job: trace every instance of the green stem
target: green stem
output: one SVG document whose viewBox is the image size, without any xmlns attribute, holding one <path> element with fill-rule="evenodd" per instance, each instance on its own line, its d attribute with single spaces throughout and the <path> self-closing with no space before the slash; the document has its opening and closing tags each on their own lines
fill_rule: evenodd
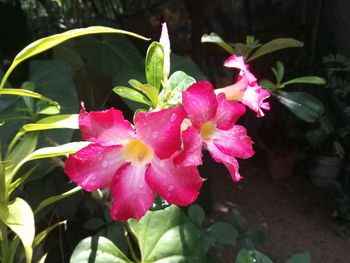
<svg viewBox="0 0 350 263">
<path fill-rule="evenodd" d="M 127 243 L 130 250 L 131 256 L 135 262 L 140 262 L 140 261 L 137 256 L 135 252 L 134 248 L 131 242 L 129 235 L 129 228 L 128 223 L 125 223 L 124 233 L 126 237 Z"/>
<path fill-rule="evenodd" d="M 8 263 L 5 261 L 7 261 L 8 245 L 8 238 L 7 225 L 2 222 L 0 222 L 0 226 L 1 238 L 0 243 L 1 241 L 1 262 L 4 263 Z"/>
</svg>

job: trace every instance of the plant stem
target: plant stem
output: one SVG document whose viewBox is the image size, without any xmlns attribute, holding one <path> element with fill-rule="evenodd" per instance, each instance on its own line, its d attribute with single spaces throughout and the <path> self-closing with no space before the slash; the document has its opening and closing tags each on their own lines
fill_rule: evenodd
<svg viewBox="0 0 350 263">
<path fill-rule="evenodd" d="M 126 237 L 127 243 L 130 250 L 131 255 L 134 261 L 136 262 L 140 262 L 137 256 L 136 255 L 135 251 L 130 239 L 129 234 L 129 227 L 127 223 L 125 223 L 124 233 Z"/>
</svg>

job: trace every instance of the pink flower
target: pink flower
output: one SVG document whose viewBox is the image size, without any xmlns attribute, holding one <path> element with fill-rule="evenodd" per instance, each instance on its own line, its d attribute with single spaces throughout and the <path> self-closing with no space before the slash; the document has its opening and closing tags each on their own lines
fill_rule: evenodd
<svg viewBox="0 0 350 263">
<path fill-rule="evenodd" d="M 156 193 L 163 197 L 168 203 L 180 205 L 188 205 L 196 199 L 203 180 L 200 176 L 195 166 L 181 167 L 175 166 L 173 159 L 177 150 L 181 147 L 180 134 L 180 126 L 185 116 L 183 108 L 179 106 L 155 112 L 139 112 L 135 119 L 135 128 L 123 117 L 122 112 L 113 108 L 104 111 L 87 113 L 82 105 L 79 118 L 79 124 L 83 139 L 93 142 L 91 144 L 72 155 L 66 160 L 65 172 L 71 180 L 75 182 L 87 191 L 94 191 L 100 188 L 110 186 L 113 197 L 113 204 L 111 210 L 111 216 L 116 220 L 126 220 L 130 218 L 140 219 L 151 207 Z"/>
<path fill-rule="evenodd" d="M 224 65 L 225 67 L 234 68 L 240 69 L 239 77 L 237 82 L 235 84 L 222 88 L 215 90 L 216 94 L 224 92 L 228 100 L 236 100 L 241 102 L 256 112 L 258 117 L 264 116 L 262 109 L 269 110 L 270 108 L 269 103 L 264 101 L 266 99 L 270 96 L 269 92 L 265 90 L 258 85 L 256 77 L 249 71 L 249 66 L 244 63 L 244 59 L 245 58 L 233 55 L 226 61 Z"/>
<path fill-rule="evenodd" d="M 234 181 L 239 181 L 241 177 L 238 171 L 239 166 L 236 157 L 241 158 L 250 158 L 254 153 L 251 138 L 248 136 L 245 128 L 234 123 L 245 113 L 245 107 L 241 104 L 227 100 L 222 92 L 216 96 L 212 86 L 209 82 L 201 81 L 190 86 L 187 90 L 182 93 L 182 102 L 189 118 L 193 125 L 188 127 L 182 134 L 184 142 L 184 150 L 174 159 L 178 166 L 196 166 L 201 164 L 201 148 L 203 144 L 208 149 L 215 161 L 223 163 L 228 169 Z"/>
</svg>

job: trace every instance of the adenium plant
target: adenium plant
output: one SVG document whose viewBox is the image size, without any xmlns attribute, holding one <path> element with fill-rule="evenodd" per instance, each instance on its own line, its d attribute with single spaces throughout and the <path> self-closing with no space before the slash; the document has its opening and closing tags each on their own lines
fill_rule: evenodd
<svg viewBox="0 0 350 263">
<path fill-rule="evenodd" d="M 269 93 L 258 85 L 255 77 L 249 70 L 242 57 L 233 55 L 226 61 L 225 66 L 240 70 L 238 81 L 230 86 L 215 90 L 211 83 L 204 81 L 194 82 L 190 81 L 191 85 L 170 85 L 172 77 L 168 78 L 170 69 L 170 42 L 166 26 L 164 23 L 160 43 L 154 41 L 148 50 L 146 60 L 146 75 L 148 83 L 144 85 L 134 80 L 129 82 L 135 89 L 120 87 L 115 91 L 123 97 L 150 105 L 149 110 L 136 112 L 133 124 L 124 119 L 122 112 L 113 108 L 98 112 L 87 112 L 82 102 L 79 118 L 79 125 L 83 139 L 92 143 L 73 154 L 69 155 L 65 167 L 65 172 L 71 180 L 87 191 L 91 191 L 110 186 L 113 199 L 111 214 L 113 219 L 122 221 L 132 218 L 139 220 L 152 206 L 156 193 L 170 204 L 187 206 L 196 200 L 204 180 L 199 174 L 197 167 L 202 164 L 202 154 L 203 146 L 209 151 L 215 161 L 223 163 L 227 167 L 235 183 L 241 179 L 237 158 L 249 158 L 254 154 L 253 143 L 244 127 L 235 123 L 245 112 L 245 105 L 257 112 L 258 118 L 264 115 L 262 109 L 269 110 L 269 104 L 264 100 L 269 97 Z M 191 77 L 184 74 L 184 81 Z"/>
</svg>

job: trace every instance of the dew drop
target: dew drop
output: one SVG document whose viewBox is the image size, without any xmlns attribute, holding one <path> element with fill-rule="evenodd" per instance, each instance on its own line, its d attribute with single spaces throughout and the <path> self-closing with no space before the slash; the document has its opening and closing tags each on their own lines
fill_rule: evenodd
<svg viewBox="0 0 350 263">
<path fill-rule="evenodd" d="M 151 136 L 152 136 L 153 139 L 156 139 L 158 136 L 158 132 L 153 132 Z"/>
<path fill-rule="evenodd" d="M 144 187 L 143 183 L 141 183 L 137 186 L 139 186 L 139 188 L 143 188 Z"/>
<path fill-rule="evenodd" d="M 173 122 L 177 119 L 177 115 L 174 113 L 173 112 L 170 118 L 170 121 Z"/>
<path fill-rule="evenodd" d="M 108 162 L 107 161 L 103 161 L 102 163 L 102 167 L 107 167 L 108 166 Z"/>
<path fill-rule="evenodd" d="M 174 188 L 174 186 L 168 186 L 168 191 L 172 191 Z"/>
</svg>

